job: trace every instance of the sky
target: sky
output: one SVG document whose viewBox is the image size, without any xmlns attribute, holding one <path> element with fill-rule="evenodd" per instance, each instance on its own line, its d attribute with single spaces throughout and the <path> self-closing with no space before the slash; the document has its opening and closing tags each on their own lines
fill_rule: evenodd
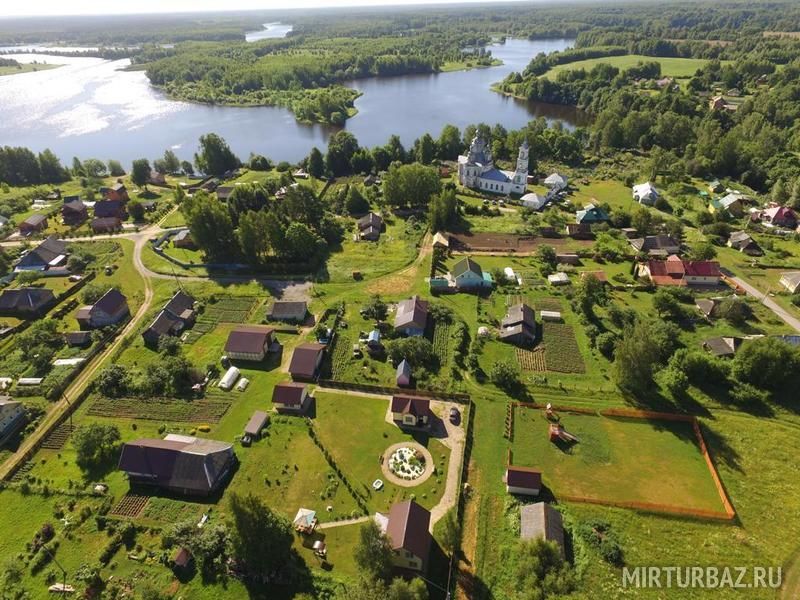
<svg viewBox="0 0 800 600">
<path fill-rule="evenodd" d="M 320 7 L 390 5 L 402 5 L 458 3 L 466 0 L 401 0 L 137 0 L 133 3 L 122 0 L 31 0 L 25 2 L 13 2 L 9 0 L 3 0 L 2 16 L 46 16 L 59 15 L 114 14 L 170 12 L 188 12 L 222 10 L 258 10 L 291 8 L 298 9 Z"/>
</svg>

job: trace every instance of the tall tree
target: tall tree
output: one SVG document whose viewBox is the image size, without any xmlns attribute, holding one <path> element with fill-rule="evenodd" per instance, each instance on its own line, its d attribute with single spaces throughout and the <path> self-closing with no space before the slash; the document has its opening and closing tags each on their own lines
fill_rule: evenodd
<svg viewBox="0 0 800 600">
<path fill-rule="evenodd" d="M 417 163 L 408 165 L 393 164 L 383 179 L 383 190 L 387 203 L 393 206 L 426 206 L 433 195 L 439 193 L 441 184 L 437 171 L 433 168 L 423 166 Z"/>
<path fill-rule="evenodd" d="M 269 241 L 267 225 L 267 213 L 260 211 L 249 211 L 240 216 L 237 234 L 242 252 L 242 254 L 252 262 L 257 262 L 266 255 L 269 249 Z"/>
<path fill-rule="evenodd" d="M 146 188 L 147 183 L 151 176 L 152 172 L 150 164 L 148 160 L 144 158 L 134 160 L 132 164 L 131 175 L 131 181 L 137 186 Z"/>
<path fill-rule="evenodd" d="M 167 149 L 164 153 L 163 159 L 167 172 L 171 174 L 177 173 L 180 169 L 181 163 L 176 154 L 171 149 Z"/>
<path fill-rule="evenodd" d="M 247 572 L 254 575 L 265 575 L 272 572 L 289 561 L 293 538 L 291 525 L 285 517 L 276 513 L 259 498 L 251 494 L 244 496 L 234 493 L 229 500 L 234 523 L 232 543 L 235 556 L 245 564 Z"/>
<path fill-rule="evenodd" d="M 225 260 L 229 262 L 238 247 L 233 225 L 228 209 L 215 197 L 211 197 L 206 193 L 201 191 L 196 193 L 191 197 L 184 198 L 180 210 L 185 216 L 194 242 L 213 260 Z"/>
<path fill-rule="evenodd" d="M 200 171 L 208 175 L 217 176 L 221 176 L 228 171 L 235 169 L 240 166 L 240 161 L 234 154 L 224 139 L 215 133 L 210 133 L 200 137 L 199 141 L 200 145 L 199 151 L 195 156 L 195 163 Z"/>
<path fill-rule="evenodd" d="M 436 154 L 436 144 L 432 137 L 429 133 L 425 133 L 422 137 L 418 139 L 415 145 L 415 157 L 417 161 L 425 165 L 429 165 L 433 160 Z"/>
<path fill-rule="evenodd" d="M 383 533 L 374 520 L 370 520 L 361 526 L 359 534 L 359 542 L 354 551 L 354 558 L 361 571 L 372 579 L 388 580 L 392 567 L 392 550 L 387 536 Z"/>
<path fill-rule="evenodd" d="M 323 177 L 325 173 L 325 164 L 323 156 L 321 152 L 317 147 L 313 147 L 309 154 L 307 161 L 307 171 L 311 176 L 319 179 Z"/>
<path fill-rule="evenodd" d="M 333 176 L 340 176 L 350 173 L 352 168 L 351 163 L 353 156 L 359 148 L 358 142 L 351 132 L 343 131 L 339 131 L 332 136 L 328 143 L 328 148 L 325 161 L 327 169 Z"/>
<path fill-rule="evenodd" d="M 463 148 L 462 144 L 460 131 L 456 126 L 448 124 L 443 129 L 436 144 L 437 148 L 437 156 L 442 160 L 456 160 Z"/>
<path fill-rule="evenodd" d="M 38 159 L 41 173 L 41 179 L 43 183 L 58 183 L 66 181 L 70 178 L 69 174 L 66 169 L 62 166 L 60 160 L 50 149 L 46 149 L 38 155 Z"/>
</svg>

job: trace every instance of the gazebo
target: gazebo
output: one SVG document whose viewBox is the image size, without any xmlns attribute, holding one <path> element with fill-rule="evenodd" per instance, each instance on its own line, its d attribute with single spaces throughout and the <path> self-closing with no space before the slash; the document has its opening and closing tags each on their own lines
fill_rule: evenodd
<svg viewBox="0 0 800 600">
<path fill-rule="evenodd" d="M 296 531 L 306 534 L 312 534 L 314 531 L 318 523 L 315 511 L 304 508 L 300 508 L 297 513 L 293 521 L 293 525 Z"/>
</svg>

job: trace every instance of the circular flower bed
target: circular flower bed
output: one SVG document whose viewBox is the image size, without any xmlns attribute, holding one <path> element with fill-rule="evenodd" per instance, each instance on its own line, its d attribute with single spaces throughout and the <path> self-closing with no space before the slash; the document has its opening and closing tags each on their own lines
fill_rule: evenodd
<svg viewBox="0 0 800 600">
<path fill-rule="evenodd" d="M 407 480 L 415 480 L 422 476 L 425 472 L 426 467 L 425 458 L 421 453 L 409 447 L 400 447 L 393 452 L 389 458 L 389 470 L 398 477 Z"/>
</svg>

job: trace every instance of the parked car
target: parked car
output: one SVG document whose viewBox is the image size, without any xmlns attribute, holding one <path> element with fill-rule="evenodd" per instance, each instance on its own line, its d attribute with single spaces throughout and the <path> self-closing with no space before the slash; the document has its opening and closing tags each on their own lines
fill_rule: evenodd
<svg viewBox="0 0 800 600">
<path fill-rule="evenodd" d="M 449 411 L 449 418 L 450 422 L 454 424 L 458 424 L 460 421 L 460 414 L 459 410 L 455 407 L 451 407 Z"/>
</svg>

